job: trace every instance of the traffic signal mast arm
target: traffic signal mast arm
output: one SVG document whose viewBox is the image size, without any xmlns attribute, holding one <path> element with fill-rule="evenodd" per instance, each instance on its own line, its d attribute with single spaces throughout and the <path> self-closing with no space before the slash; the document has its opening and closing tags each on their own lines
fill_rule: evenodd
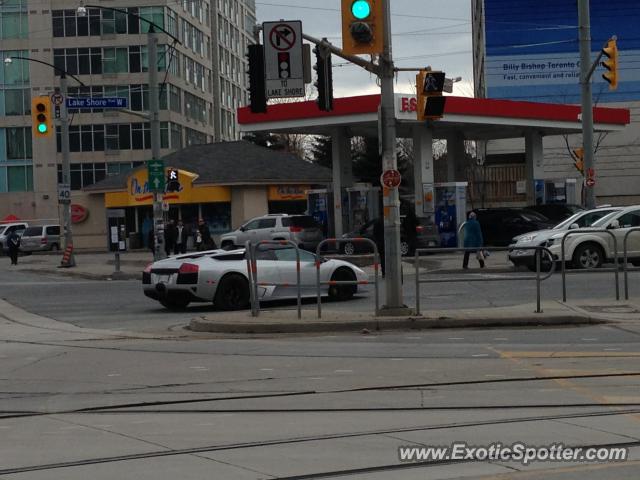
<svg viewBox="0 0 640 480">
<path fill-rule="evenodd" d="M 379 64 L 367 61 L 357 56 L 347 54 L 341 49 L 335 46 L 326 40 L 323 39 L 319 39 L 303 33 L 303 38 L 317 45 L 321 48 L 327 49 L 332 53 L 339 57 L 357 65 L 376 75 L 381 76 L 381 68 Z"/>
</svg>

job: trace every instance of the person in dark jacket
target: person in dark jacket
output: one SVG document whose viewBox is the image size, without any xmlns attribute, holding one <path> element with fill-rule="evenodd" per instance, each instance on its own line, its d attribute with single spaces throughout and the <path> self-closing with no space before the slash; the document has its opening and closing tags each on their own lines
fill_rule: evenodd
<svg viewBox="0 0 640 480">
<path fill-rule="evenodd" d="M 9 253 L 11 260 L 11 265 L 18 265 L 18 258 L 20 243 L 20 236 L 14 231 L 12 231 L 7 239 L 7 244 Z"/>
<path fill-rule="evenodd" d="M 177 231 L 173 220 L 169 220 L 165 228 L 164 234 L 165 244 L 165 252 L 167 256 L 171 256 L 173 248 L 175 244 L 176 236 Z"/>
<path fill-rule="evenodd" d="M 479 264 L 482 269 L 485 265 L 482 249 L 484 243 L 480 223 L 477 221 L 475 212 L 471 212 L 468 219 L 464 225 L 464 248 L 474 248 L 478 250 L 468 250 L 464 252 L 463 269 L 467 269 L 468 267 L 470 253 L 476 253 Z"/>
<path fill-rule="evenodd" d="M 185 254 L 187 250 L 187 239 L 190 234 L 187 227 L 183 224 L 184 223 L 180 220 L 175 228 L 175 234 L 174 251 L 175 255 L 181 254 Z"/>
<path fill-rule="evenodd" d="M 217 247 L 210 233 L 209 227 L 206 222 L 202 219 L 199 220 L 198 229 L 199 237 L 201 240 L 200 246 L 197 248 L 200 250 L 209 250 L 216 249 Z M 198 237 L 198 234 L 195 235 Z"/>
</svg>

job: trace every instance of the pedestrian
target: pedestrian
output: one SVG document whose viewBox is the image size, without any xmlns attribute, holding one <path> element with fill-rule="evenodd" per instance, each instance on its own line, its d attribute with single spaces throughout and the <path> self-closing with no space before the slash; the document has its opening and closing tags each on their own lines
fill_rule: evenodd
<svg viewBox="0 0 640 480">
<path fill-rule="evenodd" d="M 176 255 L 181 254 L 185 254 L 187 249 L 187 244 L 188 232 L 182 221 L 180 220 L 175 228 L 175 237 L 174 252 Z"/>
<path fill-rule="evenodd" d="M 150 229 L 147 235 L 147 244 L 152 254 L 155 255 L 155 233 L 153 229 Z"/>
<path fill-rule="evenodd" d="M 7 239 L 8 248 L 11 261 L 11 265 L 18 265 L 18 258 L 20 243 L 20 237 L 15 230 L 12 231 Z"/>
<path fill-rule="evenodd" d="M 215 242 L 212 237 L 209 228 L 207 224 L 203 219 L 199 219 L 198 230 L 200 242 L 200 250 L 211 250 L 217 248 Z M 196 244 L 198 241 L 198 237 L 196 237 Z"/>
<path fill-rule="evenodd" d="M 176 233 L 176 228 L 174 224 L 173 220 L 169 220 L 164 232 L 165 246 L 165 251 L 167 256 L 171 256 L 172 250 L 175 243 Z"/>
<path fill-rule="evenodd" d="M 465 250 L 464 254 L 463 265 L 462 264 L 463 269 L 467 269 L 468 267 L 470 253 L 475 253 L 481 269 L 485 267 L 484 257 L 482 248 L 484 243 L 481 227 L 476 217 L 476 213 L 472 211 L 469 215 L 467 220 L 464 225 L 464 248 L 472 248 L 477 250 Z"/>
<path fill-rule="evenodd" d="M 373 239 L 375 243 L 378 250 L 380 261 L 381 272 L 383 278 L 385 275 L 385 264 L 384 231 L 384 221 L 382 217 L 378 217 L 374 222 L 373 229 Z"/>
</svg>

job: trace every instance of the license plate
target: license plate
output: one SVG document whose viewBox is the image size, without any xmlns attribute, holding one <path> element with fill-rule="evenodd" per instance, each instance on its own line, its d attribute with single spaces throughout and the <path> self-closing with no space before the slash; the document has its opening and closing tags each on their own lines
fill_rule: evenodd
<svg viewBox="0 0 640 480">
<path fill-rule="evenodd" d="M 169 283 L 170 277 L 170 275 L 158 275 L 157 278 L 157 283 Z"/>
</svg>

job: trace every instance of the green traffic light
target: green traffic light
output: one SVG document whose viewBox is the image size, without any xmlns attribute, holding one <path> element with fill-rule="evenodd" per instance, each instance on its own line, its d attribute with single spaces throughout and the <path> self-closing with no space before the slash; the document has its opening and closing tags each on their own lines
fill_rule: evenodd
<svg viewBox="0 0 640 480">
<path fill-rule="evenodd" d="M 47 133 L 48 129 L 47 125 L 40 123 L 42 124 L 38 124 L 38 132 L 42 134 Z"/>
<path fill-rule="evenodd" d="M 371 5 L 370 1 L 364 0 L 357 0 L 352 4 L 351 11 L 353 16 L 359 20 L 363 20 L 369 17 L 371 13 Z"/>
</svg>

